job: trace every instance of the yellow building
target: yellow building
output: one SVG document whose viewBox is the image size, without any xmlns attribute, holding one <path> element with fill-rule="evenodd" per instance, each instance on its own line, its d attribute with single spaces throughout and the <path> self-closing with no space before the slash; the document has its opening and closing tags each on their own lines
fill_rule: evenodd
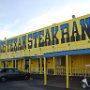
<svg viewBox="0 0 90 90">
<path fill-rule="evenodd" d="M 90 23 L 90 14 L 76 18 L 73 18 L 70 20 L 63 22 L 54 24 L 50 26 L 45 27 L 35 31 L 26 33 L 21 35 L 10 38 L 7 39 L 0 43 L 0 67 L 3 68 L 18 68 L 19 70 L 31 72 L 29 73 L 34 74 L 44 74 L 44 85 L 48 84 L 47 83 L 47 75 L 66 75 L 66 86 L 68 89 L 69 85 L 69 76 L 84 76 L 85 72 L 85 65 L 90 64 Z M 87 72 L 86 72 L 90 77 L 90 72 L 88 69 Z"/>
</svg>

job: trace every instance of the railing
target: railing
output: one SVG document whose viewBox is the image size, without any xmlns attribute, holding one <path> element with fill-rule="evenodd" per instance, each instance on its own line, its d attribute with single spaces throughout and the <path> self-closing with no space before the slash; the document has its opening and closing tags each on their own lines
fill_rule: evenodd
<svg viewBox="0 0 90 90">
<path fill-rule="evenodd" d="M 72 68 L 71 71 L 70 75 L 73 76 L 84 76 L 85 74 L 85 69 L 83 68 L 84 69 Z"/>
<path fill-rule="evenodd" d="M 66 75 L 66 68 L 64 67 L 59 67 L 57 68 L 56 69 L 56 74 L 59 75 Z"/>
<path fill-rule="evenodd" d="M 90 69 L 86 69 L 84 68 L 80 69 L 76 68 L 72 68 L 70 69 L 69 67 L 69 76 L 83 76 L 90 77 Z M 53 74 L 58 75 L 66 75 L 66 67 L 58 67 L 56 68 L 56 72 L 55 74 L 54 69 L 47 69 L 47 75 L 55 75 Z M 31 71 L 31 73 L 38 74 L 40 74 L 40 71 L 35 72 Z M 42 74 L 44 74 L 44 71 L 42 71 Z"/>
<path fill-rule="evenodd" d="M 69 76 L 85 76 L 90 77 L 90 68 L 86 69 L 84 68 L 80 69 L 76 68 L 71 68 L 73 69 L 69 69 Z M 60 68 L 56 68 L 56 74 L 59 75 L 66 75 L 66 67 L 58 67 Z"/>
</svg>

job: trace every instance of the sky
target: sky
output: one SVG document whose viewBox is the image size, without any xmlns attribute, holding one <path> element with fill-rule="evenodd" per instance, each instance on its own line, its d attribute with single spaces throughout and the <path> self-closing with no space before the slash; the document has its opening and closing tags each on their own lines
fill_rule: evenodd
<svg viewBox="0 0 90 90">
<path fill-rule="evenodd" d="M 5 37 L 8 38 L 18 35 L 33 31 L 44 27 L 50 25 L 71 19 L 72 19 L 72 15 L 75 15 L 77 17 L 82 16 L 88 14 L 90 14 L 90 0 L 0 0 L 0 40 L 3 40 Z"/>
</svg>

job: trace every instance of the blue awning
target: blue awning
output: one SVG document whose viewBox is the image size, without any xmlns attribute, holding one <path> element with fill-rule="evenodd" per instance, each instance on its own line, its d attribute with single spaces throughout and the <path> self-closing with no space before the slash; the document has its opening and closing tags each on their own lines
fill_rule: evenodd
<svg viewBox="0 0 90 90">
<path fill-rule="evenodd" d="M 71 50 L 67 51 L 57 52 L 51 53 L 47 53 L 43 55 L 46 57 L 48 57 L 59 56 L 72 55 L 79 55 L 86 54 L 90 54 L 90 49 L 83 49 L 81 50 L 73 50 L 69 51 Z"/>
<path fill-rule="evenodd" d="M 13 60 L 26 59 L 24 60 L 29 59 L 37 59 L 47 57 L 45 58 L 58 56 L 72 55 L 81 55 L 90 54 L 90 49 L 83 49 L 81 50 L 72 50 L 59 52 L 47 53 L 43 54 L 45 55 L 37 56 L 26 56 L 13 58 L 0 59 L 0 61 L 9 61 Z"/>
</svg>

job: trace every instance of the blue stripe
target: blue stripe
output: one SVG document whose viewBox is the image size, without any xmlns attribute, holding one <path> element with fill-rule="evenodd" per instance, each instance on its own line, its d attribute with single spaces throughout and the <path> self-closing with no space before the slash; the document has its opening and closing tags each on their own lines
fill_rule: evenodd
<svg viewBox="0 0 90 90">
<path fill-rule="evenodd" d="M 25 40 L 26 40 L 26 35 L 22 37 L 23 42 Z"/>
<path fill-rule="evenodd" d="M 17 38 L 16 38 L 12 40 L 14 41 L 12 42 L 17 42 Z"/>
<path fill-rule="evenodd" d="M 43 56 L 48 57 L 59 56 L 72 55 L 79 55 L 86 54 L 90 54 L 90 49 L 84 49 L 80 50 L 75 50 L 69 51 L 59 52 L 51 53 L 47 53 Z"/>
<path fill-rule="evenodd" d="M 46 57 L 50 57 L 59 56 L 72 55 L 79 55 L 90 54 L 90 49 L 84 49 L 80 50 L 76 50 L 68 51 L 59 52 L 47 53 L 43 54 L 45 55 L 37 56 L 25 56 L 21 57 L 11 58 L 1 59 L 0 61 L 8 61 L 13 60 L 26 59 L 37 59 Z"/>
<path fill-rule="evenodd" d="M 5 45 L 6 43 L 6 41 L 2 41 L 1 40 L 0 45 Z"/>
</svg>

